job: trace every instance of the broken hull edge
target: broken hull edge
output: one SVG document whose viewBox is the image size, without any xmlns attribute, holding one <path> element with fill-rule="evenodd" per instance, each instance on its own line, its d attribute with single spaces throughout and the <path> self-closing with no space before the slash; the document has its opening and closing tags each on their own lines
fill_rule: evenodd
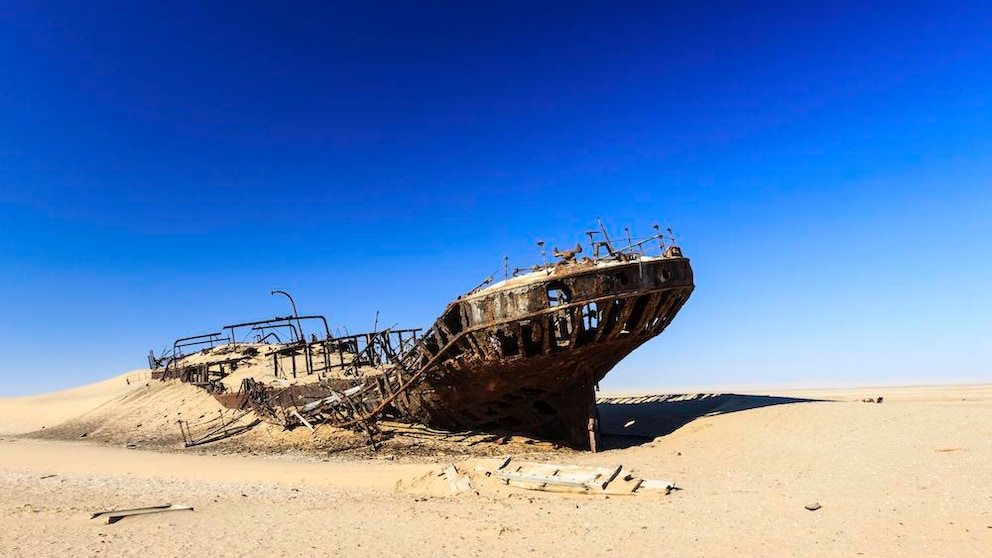
<svg viewBox="0 0 992 558">
<path fill-rule="evenodd" d="M 686 258 L 671 258 L 613 266 L 608 269 L 589 269 L 532 283 L 514 293 L 517 312 L 503 300 L 495 302 L 479 296 L 454 302 L 430 331 L 449 342 L 424 380 L 411 390 L 409 415 L 438 429 L 493 429 L 526 433 L 580 447 L 590 447 L 590 419 L 595 417 L 595 386 L 621 360 L 644 343 L 663 332 L 693 292 L 692 271 Z M 504 315 L 485 323 L 472 324 L 472 317 L 480 315 L 475 308 L 503 309 Z M 564 290 L 569 296 L 568 303 L 552 306 L 546 297 L 555 290 Z M 450 317 L 461 316 L 462 325 L 473 325 L 455 334 L 458 325 Z M 506 290 L 495 290 L 491 295 L 506 298 Z M 612 279 L 626 274 L 624 284 Z M 543 302 L 536 312 L 535 305 Z"/>
</svg>

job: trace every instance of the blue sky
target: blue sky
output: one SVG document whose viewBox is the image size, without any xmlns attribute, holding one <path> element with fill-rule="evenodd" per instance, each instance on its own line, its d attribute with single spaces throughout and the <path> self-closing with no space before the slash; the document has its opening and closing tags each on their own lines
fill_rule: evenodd
<svg viewBox="0 0 992 558">
<path fill-rule="evenodd" d="M 732 3 L 436 2 L 213 4 L 57 3 L 9 2 L 0 8 L 0 355 L 0 396 L 39 392 L 86 383 L 144 365 L 146 352 L 228 323 L 287 314 L 286 299 L 268 295 L 273 288 L 293 292 L 302 312 L 326 314 L 335 328 L 370 329 L 379 310 L 380 325 L 425 326 L 456 296 L 501 268 L 504 254 L 518 267 L 540 261 L 536 240 L 570 247 L 602 217 L 617 232 L 626 226 L 645 234 L 653 222 L 673 227 L 696 272 L 697 290 L 670 329 L 621 363 L 604 384 L 609 388 L 793 386 L 990 380 L 992 221 L 992 120 L 992 7 L 983 3 L 866 2 L 812 6 L 797 2 Z"/>
</svg>

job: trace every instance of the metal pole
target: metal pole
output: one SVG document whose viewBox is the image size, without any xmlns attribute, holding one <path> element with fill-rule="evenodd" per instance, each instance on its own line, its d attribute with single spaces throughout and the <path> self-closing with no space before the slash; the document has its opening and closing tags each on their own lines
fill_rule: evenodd
<svg viewBox="0 0 992 558">
<path fill-rule="evenodd" d="M 302 325 L 300 321 L 294 299 L 292 297 L 289 293 L 281 290 L 274 290 L 270 292 L 271 295 L 280 294 L 284 295 L 290 300 L 293 311 L 293 314 L 296 319 L 299 330 L 300 339 L 302 340 L 304 335 Z"/>
</svg>

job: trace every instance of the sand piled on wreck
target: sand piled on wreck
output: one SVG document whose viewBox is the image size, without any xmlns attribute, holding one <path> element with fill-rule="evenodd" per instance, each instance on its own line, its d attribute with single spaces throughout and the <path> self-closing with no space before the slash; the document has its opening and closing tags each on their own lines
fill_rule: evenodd
<svg viewBox="0 0 992 558">
<path fill-rule="evenodd" d="M 153 449 L 159 451 L 195 451 L 185 449 L 186 436 L 197 439 L 241 414 L 238 410 L 225 408 L 214 397 L 198 387 L 175 380 L 164 381 L 150 380 L 89 411 L 55 426 L 26 434 L 30 437 L 53 440 L 85 439 L 118 447 Z M 326 428 L 314 435 L 304 428 L 287 431 L 280 427 L 263 422 L 250 412 L 231 426 L 255 426 L 243 433 L 204 446 L 209 452 L 232 453 L 277 453 L 289 450 L 331 451 L 366 445 L 365 441 L 349 431 Z"/>
<path fill-rule="evenodd" d="M 121 395 L 91 410 L 57 425 L 35 433 L 34 437 L 53 439 L 89 438 L 119 446 L 131 446 L 146 445 L 159 448 L 182 445 L 183 437 L 177 421 L 183 420 L 198 424 L 209 424 L 212 418 L 215 423 L 224 413 L 225 409 L 207 392 L 192 385 L 174 381 L 163 382 L 150 380 Z"/>
<path fill-rule="evenodd" d="M 52 417 L 70 417 L 57 424 L 34 430 L 33 422 L 20 430 L 9 429 L 6 433 L 47 440 L 84 440 L 112 446 L 170 452 L 192 452 L 278 455 L 290 453 L 312 458 L 375 458 L 385 456 L 406 461 L 425 461 L 505 454 L 525 454 L 558 450 L 557 445 L 519 436 L 508 436 L 483 432 L 447 433 L 430 431 L 422 426 L 384 422 L 379 425 L 382 432 L 373 445 L 365 433 L 318 424 L 315 433 L 301 426 L 288 431 L 280 425 L 267 422 L 253 413 L 226 408 L 212 395 L 197 386 L 175 380 L 149 380 L 146 373 L 142 382 L 133 382 L 123 376 L 108 381 L 31 400 L 56 408 L 61 400 L 66 407 L 48 415 Z M 187 440 L 200 440 L 223 425 L 244 430 L 232 436 L 191 447 L 186 446 Z M 0 399 L 0 412 L 16 416 L 32 404 L 19 401 L 10 406 Z M 104 395 L 85 398 L 94 407 L 82 409 L 78 393 Z"/>
</svg>

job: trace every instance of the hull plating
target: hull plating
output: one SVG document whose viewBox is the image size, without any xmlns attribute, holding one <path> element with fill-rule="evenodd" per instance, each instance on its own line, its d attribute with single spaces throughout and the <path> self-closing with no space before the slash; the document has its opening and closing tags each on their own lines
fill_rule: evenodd
<svg viewBox="0 0 992 558">
<path fill-rule="evenodd" d="M 625 356 L 667 328 L 694 288 L 689 260 L 680 258 L 645 258 L 619 263 L 575 263 L 540 271 L 469 295 L 453 303 L 426 334 L 420 356 L 422 364 L 433 362 L 423 380 L 410 390 L 409 415 L 439 428 L 494 428 L 527 432 L 580 445 L 588 444 L 587 419 L 595 413 L 594 386 Z"/>
</svg>

